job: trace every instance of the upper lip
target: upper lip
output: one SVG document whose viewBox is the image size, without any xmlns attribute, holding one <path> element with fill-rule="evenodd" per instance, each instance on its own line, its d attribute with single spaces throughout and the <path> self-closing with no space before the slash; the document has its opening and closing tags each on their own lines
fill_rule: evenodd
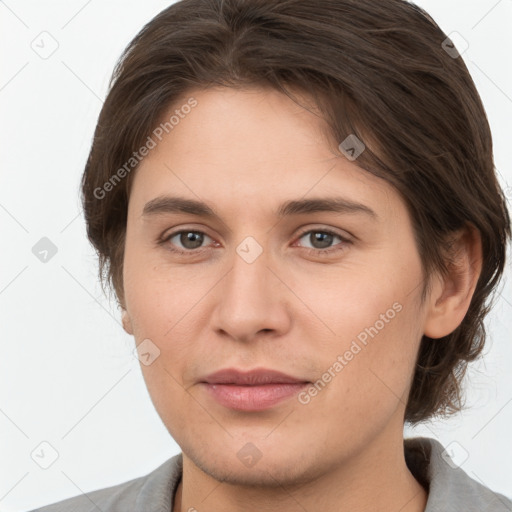
<svg viewBox="0 0 512 512">
<path fill-rule="evenodd" d="M 278 371 L 263 368 L 246 371 L 239 370 L 235 368 L 226 368 L 211 374 L 206 377 L 201 381 L 211 384 L 225 384 L 248 385 L 299 383 L 306 383 L 308 381 L 290 376 Z"/>
</svg>

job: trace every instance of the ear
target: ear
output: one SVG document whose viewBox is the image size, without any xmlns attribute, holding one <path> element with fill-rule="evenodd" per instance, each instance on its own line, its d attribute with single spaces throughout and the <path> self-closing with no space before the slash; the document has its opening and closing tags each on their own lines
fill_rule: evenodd
<svg viewBox="0 0 512 512">
<path fill-rule="evenodd" d="M 432 288 L 428 302 L 428 308 L 424 328 L 424 334 L 431 338 L 440 338 L 451 333 L 460 325 L 468 310 L 482 267 L 482 260 L 481 237 L 479 232 L 473 225 L 469 224 L 454 234 L 447 256 L 447 275 L 438 277 Z"/>
<path fill-rule="evenodd" d="M 133 335 L 133 330 L 130 317 L 129 316 L 128 312 L 124 309 L 122 309 L 122 320 L 123 328 L 128 334 Z"/>
</svg>

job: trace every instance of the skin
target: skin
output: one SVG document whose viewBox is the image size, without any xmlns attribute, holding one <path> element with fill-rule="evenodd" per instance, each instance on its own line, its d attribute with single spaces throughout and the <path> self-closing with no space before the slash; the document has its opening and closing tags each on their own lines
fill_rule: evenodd
<svg viewBox="0 0 512 512">
<path fill-rule="evenodd" d="M 139 343 L 149 338 L 161 352 L 150 365 L 140 364 L 148 390 L 162 421 L 183 451 L 183 477 L 175 497 L 174 510 L 242 511 L 365 510 L 413 512 L 425 510 L 427 493 L 406 467 L 403 451 L 403 417 L 418 348 L 423 333 L 435 338 L 451 333 L 464 318 L 479 274 L 480 238 L 467 229 L 457 238 L 457 257 L 450 275 L 433 277 L 431 292 L 422 304 L 420 296 L 424 282 L 421 264 L 405 203 L 392 186 L 358 167 L 336 150 L 337 142 L 326 139 L 324 122 L 279 92 L 263 89 L 214 88 L 190 93 L 199 103 L 148 155 L 137 169 L 129 202 L 124 264 L 124 328 Z M 293 397 L 262 412 L 234 411 L 215 402 L 198 382 L 207 375 L 222 368 L 271 368 L 311 382 L 317 381 L 366 327 L 372 326 L 397 302 L 402 309 L 305 405 Z M 278 218 L 274 211 L 286 200 L 341 196 L 368 206 L 377 214 L 317 212 Z M 182 212 L 142 216 L 145 203 L 165 193 L 205 202 L 220 215 L 218 220 Z M 264 251 L 250 264 L 236 252 L 238 245 L 250 235 Z M 243 464 L 236 454 L 248 443 L 255 445 L 262 457 L 251 468 Z M 160 245 L 157 240 L 182 229 L 206 234 L 195 246 L 178 235 Z M 349 241 L 336 237 L 322 246 L 313 235 L 328 228 Z M 171 252 L 172 246 L 189 254 Z M 317 247 L 322 254 L 313 254 L 310 249 Z"/>
</svg>

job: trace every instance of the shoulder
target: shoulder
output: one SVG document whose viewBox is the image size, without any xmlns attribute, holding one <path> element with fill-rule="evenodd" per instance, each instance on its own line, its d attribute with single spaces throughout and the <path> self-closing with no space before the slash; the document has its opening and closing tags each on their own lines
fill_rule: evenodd
<svg viewBox="0 0 512 512">
<path fill-rule="evenodd" d="M 181 453 L 170 458 L 154 470 L 148 474 L 117 485 L 85 493 L 30 511 L 31 512 L 96 512 L 100 510 L 104 512 L 125 512 L 129 510 L 135 512 L 141 511 L 148 512 L 171 511 L 172 497 L 181 476 L 182 466 L 182 455 Z"/>
<path fill-rule="evenodd" d="M 469 476 L 451 457 L 451 449 L 445 447 L 438 441 L 431 438 L 415 437 L 404 439 L 404 448 L 407 465 L 417 480 L 428 488 L 429 495 L 425 512 L 436 512 L 440 510 L 447 512 L 455 512 L 461 510 L 468 512 L 510 512 L 512 508 L 512 499 L 494 491 Z"/>
</svg>

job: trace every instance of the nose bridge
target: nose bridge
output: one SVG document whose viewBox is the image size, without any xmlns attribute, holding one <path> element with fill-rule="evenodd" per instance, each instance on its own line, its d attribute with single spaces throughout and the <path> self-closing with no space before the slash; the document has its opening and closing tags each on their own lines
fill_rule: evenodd
<svg viewBox="0 0 512 512">
<path fill-rule="evenodd" d="M 246 237 L 235 249 L 231 262 L 231 268 L 225 277 L 218 297 L 217 310 L 215 317 L 215 329 L 221 329 L 236 338 L 243 339 L 250 338 L 261 330 L 281 330 L 285 325 L 287 315 L 285 313 L 274 274 L 268 267 L 272 265 L 272 258 L 268 250 L 253 237 Z"/>
<path fill-rule="evenodd" d="M 225 298 L 229 300 L 231 298 L 238 302 L 255 305 L 263 301 L 261 295 L 265 295 L 268 291 L 269 280 L 272 274 L 267 267 L 270 262 L 269 253 L 266 247 L 252 236 L 248 236 L 241 241 L 235 249 L 232 260 L 232 267 L 227 277 L 225 294 Z"/>
</svg>

